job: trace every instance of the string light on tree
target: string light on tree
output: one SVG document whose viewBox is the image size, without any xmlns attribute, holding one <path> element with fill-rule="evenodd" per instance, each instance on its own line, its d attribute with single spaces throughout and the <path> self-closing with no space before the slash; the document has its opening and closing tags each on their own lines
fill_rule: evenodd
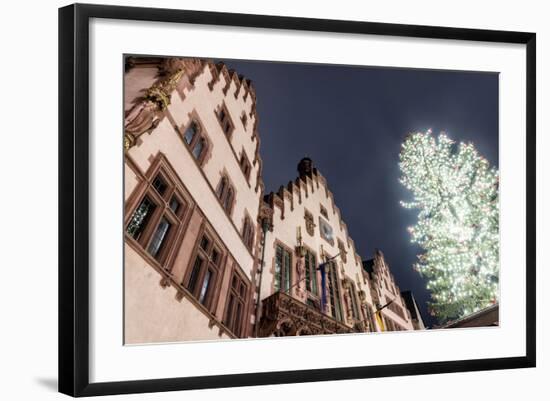
<svg viewBox="0 0 550 401">
<path fill-rule="evenodd" d="M 489 162 L 478 153 L 473 144 L 461 143 L 457 145 L 443 133 L 436 138 L 429 132 L 410 134 L 403 143 L 400 156 L 401 183 L 412 193 L 413 201 L 401 203 L 406 208 L 419 210 L 418 219 L 414 226 L 408 228 L 412 242 L 420 245 L 424 251 L 413 268 L 426 278 L 432 297 L 429 307 L 430 312 L 442 322 L 462 317 L 492 304 L 498 302 L 499 238 L 499 180 L 498 171 L 490 166 Z"/>
</svg>

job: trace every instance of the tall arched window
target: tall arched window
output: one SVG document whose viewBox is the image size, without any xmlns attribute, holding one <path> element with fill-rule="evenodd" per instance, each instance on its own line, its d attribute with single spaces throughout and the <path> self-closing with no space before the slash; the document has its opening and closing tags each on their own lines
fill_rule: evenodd
<svg viewBox="0 0 550 401">
<path fill-rule="evenodd" d="M 232 210 L 233 202 L 235 194 L 234 190 L 229 181 L 226 175 L 221 177 L 221 178 L 216 191 L 216 194 L 221 203 L 222 206 L 227 213 L 231 214 Z"/>
<path fill-rule="evenodd" d="M 330 307 L 330 313 L 336 320 L 343 321 L 343 316 L 341 302 L 341 297 L 339 285 L 338 281 L 339 281 L 338 277 L 337 266 L 335 262 L 329 262 L 327 274 L 328 278 L 328 284 Z"/>
<path fill-rule="evenodd" d="M 252 250 L 254 241 L 254 231 L 255 231 L 251 220 L 249 216 L 246 216 L 243 225 L 242 236 L 245 243 L 249 250 Z"/>
<path fill-rule="evenodd" d="M 193 148 L 193 154 L 196 159 L 199 160 L 201 156 L 205 146 L 205 140 L 204 138 L 200 138 L 196 143 L 194 147 Z"/>
<path fill-rule="evenodd" d="M 223 266 L 223 255 L 222 246 L 207 232 L 203 232 L 197 241 L 195 245 L 194 253 L 195 255 L 189 268 L 190 269 L 185 278 L 182 284 L 189 290 L 198 301 L 210 310 L 214 307 L 215 303 L 214 301 L 217 296 L 216 289 L 217 280 L 221 277 Z"/>
<path fill-rule="evenodd" d="M 193 156 L 200 164 L 203 161 L 205 156 L 208 144 L 204 130 L 201 125 L 194 120 L 191 121 L 183 134 L 183 142 L 187 145 Z"/>
<path fill-rule="evenodd" d="M 198 131 L 198 129 L 197 125 L 193 120 L 189 126 L 186 131 L 184 137 L 185 140 L 188 145 L 190 145 L 195 137 Z"/>
<path fill-rule="evenodd" d="M 226 190 L 227 184 L 227 179 L 226 177 L 222 177 L 219 184 L 216 192 L 219 199 L 221 200 Z"/>
<path fill-rule="evenodd" d="M 280 291 L 285 292 L 289 290 L 291 285 L 291 278 L 292 258 L 291 253 L 289 249 L 277 243 L 275 251 L 275 264 L 274 269 L 275 275 L 274 279 L 275 279 L 274 285 L 275 291 Z"/>
<path fill-rule="evenodd" d="M 305 272 L 306 290 L 313 295 L 316 296 L 318 295 L 317 267 L 316 258 L 315 254 L 307 249 L 304 257 L 305 267 Z"/>
<path fill-rule="evenodd" d="M 227 191 L 227 194 L 224 201 L 224 209 L 229 212 L 230 211 L 234 195 L 233 189 L 230 186 Z"/>
</svg>

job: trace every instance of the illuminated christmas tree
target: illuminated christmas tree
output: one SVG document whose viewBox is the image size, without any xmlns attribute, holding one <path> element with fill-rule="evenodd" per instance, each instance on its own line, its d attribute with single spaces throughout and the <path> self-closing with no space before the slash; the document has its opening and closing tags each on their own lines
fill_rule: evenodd
<svg viewBox="0 0 550 401">
<path fill-rule="evenodd" d="M 486 159 L 479 155 L 473 144 L 456 144 L 443 133 L 437 139 L 429 132 L 410 134 L 403 143 L 400 155 L 401 183 L 412 192 L 412 202 L 401 202 L 405 208 L 419 209 L 418 220 L 414 227 L 409 227 L 411 242 L 419 244 L 424 250 L 414 267 L 427 281 L 427 287 L 433 296 L 429 306 L 431 313 L 439 319 L 440 323 L 461 317 L 498 302 L 499 246 L 499 173 Z"/>
</svg>

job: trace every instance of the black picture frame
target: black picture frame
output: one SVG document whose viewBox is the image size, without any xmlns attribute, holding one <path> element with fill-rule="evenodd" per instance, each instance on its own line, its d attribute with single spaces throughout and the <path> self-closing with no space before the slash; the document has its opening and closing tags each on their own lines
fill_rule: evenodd
<svg viewBox="0 0 550 401">
<path fill-rule="evenodd" d="M 72 396 L 87 396 L 274 384 L 457 372 L 534 367 L 536 362 L 535 248 L 536 222 L 535 186 L 536 54 L 536 34 L 532 33 L 347 21 L 163 9 L 76 4 L 59 9 L 59 292 L 59 391 Z M 526 275 L 526 355 L 518 357 L 404 364 L 223 375 L 114 382 L 89 383 L 89 230 L 89 119 L 88 115 L 89 105 L 89 23 L 91 18 L 150 21 L 228 26 L 395 36 L 524 44 L 526 48 L 526 144 L 527 156 Z"/>
</svg>

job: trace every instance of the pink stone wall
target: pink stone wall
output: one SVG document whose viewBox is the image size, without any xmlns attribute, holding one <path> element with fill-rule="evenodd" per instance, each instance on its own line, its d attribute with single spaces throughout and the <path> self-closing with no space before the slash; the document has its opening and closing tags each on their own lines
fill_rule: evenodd
<svg viewBox="0 0 550 401">
<path fill-rule="evenodd" d="M 245 100 L 243 90 L 236 98 L 234 81 L 225 95 L 222 89 L 227 83 L 222 75 L 210 90 L 208 83 L 212 81 L 211 70 L 205 66 L 192 82 L 184 77 L 177 88 L 172 94 L 170 104 L 155 129 L 140 136 L 135 145 L 127 151 L 125 159 L 125 198 L 127 202 L 139 190 L 140 180 L 138 172 L 145 173 L 160 153 L 170 164 L 196 204 L 189 221 L 187 229 L 179 245 L 172 269 L 172 277 L 176 283 L 181 283 L 190 264 L 191 251 L 195 245 L 203 219 L 207 220 L 229 253 L 229 259 L 238 265 L 251 282 L 255 266 L 255 249 L 251 252 L 240 237 L 245 214 L 251 217 L 252 222 L 256 223 L 262 187 L 258 187 L 257 177 L 262 161 L 256 158 L 257 138 L 253 133 L 255 113 L 249 117 L 245 128 L 240 118 L 243 112 L 250 116 L 253 102 L 250 93 Z M 132 343 L 220 338 L 220 330 L 216 324 L 212 324 L 211 317 L 186 298 L 176 300 L 176 290 L 172 287 L 162 288 L 160 284 L 161 276 L 144 258 L 131 247 L 126 246 L 125 275 L 125 342 Z M 156 68 L 135 66 L 125 76 L 125 106 L 127 112 L 133 105 L 135 100 L 159 78 Z M 183 139 L 182 135 L 192 116 L 200 120 L 210 143 L 209 154 L 202 166 L 197 163 Z M 231 215 L 227 214 L 218 200 L 215 191 L 222 173 L 227 174 L 236 191 L 236 196 Z M 226 269 L 219 277 L 220 293 L 213 308 L 217 321 L 223 320 L 230 271 Z M 214 111 L 223 103 L 227 107 L 234 125 L 234 130 L 230 138 L 224 134 Z M 253 167 L 248 181 L 240 169 L 238 157 L 244 149 Z M 250 314 L 244 318 L 250 320 Z"/>
</svg>

